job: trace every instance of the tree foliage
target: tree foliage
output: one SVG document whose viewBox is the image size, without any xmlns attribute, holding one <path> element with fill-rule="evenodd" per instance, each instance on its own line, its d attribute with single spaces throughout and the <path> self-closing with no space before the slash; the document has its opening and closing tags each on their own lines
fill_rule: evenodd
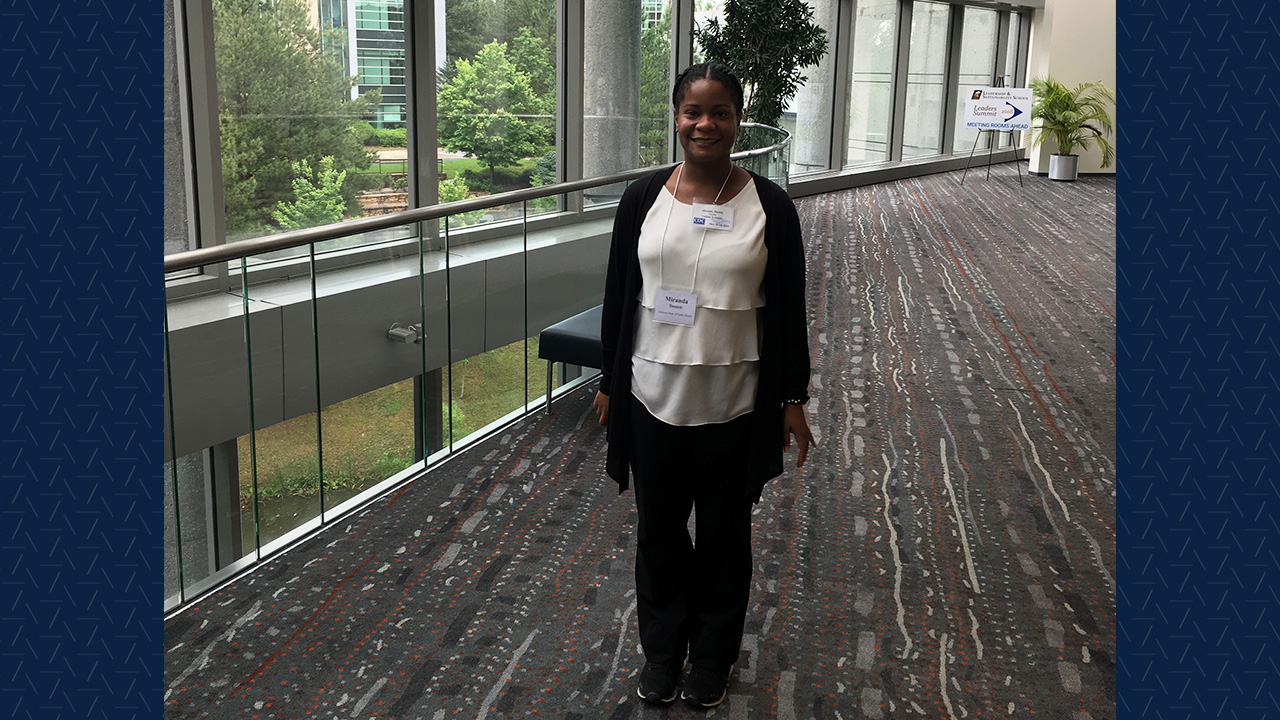
<svg viewBox="0 0 1280 720">
<path fill-rule="evenodd" d="M 310 163 L 304 159 L 291 164 L 295 175 L 291 184 L 295 199 L 288 202 L 278 202 L 272 216 L 282 229 L 289 230 L 311 227 L 341 222 L 346 207 L 342 195 L 342 186 L 347 174 L 346 170 L 336 170 L 333 156 L 324 156 L 317 171 L 313 173 Z"/>
<path fill-rule="evenodd" d="M 643 30 L 640 43 L 639 154 L 639 166 L 645 167 L 663 164 L 667 159 L 668 129 L 672 123 L 672 109 L 670 105 L 670 9 L 669 3 L 661 21 L 653 24 Z"/>
<path fill-rule="evenodd" d="M 438 132 L 440 142 L 448 150 L 477 158 L 490 169 L 491 178 L 495 167 L 512 165 L 523 158 L 543 153 L 551 134 L 545 118 L 551 110 L 549 98 L 540 98 L 534 93 L 529 75 L 508 60 L 506 45 L 495 41 L 484 46 L 472 61 L 456 60 L 454 77 L 440 89 Z"/>
<path fill-rule="evenodd" d="M 743 83 L 747 92 L 745 119 L 776 127 L 787 103 L 808 78 L 800 73 L 803 68 L 817 64 L 826 53 L 828 44 L 826 31 L 813 22 L 813 10 L 802 0 L 726 0 L 724 7 L 724 25 L 714 18 L 703 27 L 695 28 L 695 38 L 702 47 L 707 60 L 725 64 L 732 68 Z"/>
<path fill-rule="evenodd" d="M 495 41 L 507 44 L 516 53 L 515 40 L 523 33 L 540 40 L 545 48 L 554 48 L 556 39 L 556 9 L 553 0 L 445 0 L 445 21 L 448 32 L 445 46 L 446 60 L 441 72 L 441 86 L 454 76 L 456 60 L 474 58 L 483 46 Z"/>
<path fill-rule="evenodd" d="M 353 81 L 332 56 L 322 51 L 320 32 L 309 24 L 306 6 L 298 0 L 213 0 L 218 112 L 227 231 L 229 236 L 244 236 L 268 230 L 279 204 L 294 201 L 295 164 L 305 160 L 309 167 L 322 167 L 322 157 L 329 156 L 336 171 L 368 168 L 371 158 L 357 129 L 363 115 L 378 101 L 375 95 L 351 100 Z M 347 207 L 354 207 L 354 174 L 344 174 L 342 197 Z"/>
</svg>

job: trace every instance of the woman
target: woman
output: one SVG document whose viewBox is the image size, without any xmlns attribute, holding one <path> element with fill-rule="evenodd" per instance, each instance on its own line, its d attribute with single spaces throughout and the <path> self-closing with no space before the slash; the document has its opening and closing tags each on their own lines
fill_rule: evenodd
<svg viewBox="0 0 1280 720">
<path fill-rule="evenodd" d="M 768 480 L 782 473 L 784 451 L 795 436 L 800 467 L 814 442 L 804 411 L 810 374 L 804 288 L 805 268 L 798 216 L 784 189 L 731 163 L 730 155 L 743 113 L 742 86 L 725 65 L 699 63 L 677 77 L 673 91 L 674 120 L 686 161 L 633 183 L 622 197 L 615 219 L 602 318 L 603 377 L 593 404 L 601 424 L 608 424 L 608 472 L 625 492 L 629 470 L 634 477 L 638 512 L 636 576 L 639 630 L 646 661 L 638 690 L 639 697 L 658 704 L 674 701 L 686 658 L 692 666 L 680 694 L 689 705 L 708 708 L 722 703 L 741 641 L 749 597 L 751 570 L 751 509 Z M 695 509 L 697 541 L 691 542 L 686 523 Z"/>
</svg>

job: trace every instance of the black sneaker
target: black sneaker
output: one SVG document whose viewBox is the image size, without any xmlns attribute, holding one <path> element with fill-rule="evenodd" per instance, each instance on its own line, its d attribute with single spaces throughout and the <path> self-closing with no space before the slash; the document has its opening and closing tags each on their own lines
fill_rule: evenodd
<svg viewBox="0 0 1280 720">
<path fill-rule="evenodd" d="M 725 674 L 721 674 L 694 666 L 691 670 L 685 682 L 681 697 L 688 705 L 698 708 L 711 708 L 719 705 L 725 700 L 729 680 L 733 667 Z"/>
<path fill-rule="evenodd" d="M 677 686 L 681 667 L 677 664 L 665 665 L 646 662 L 641 674 L 637 694 L 642 699 L 653 704 L 668 704 L 675 700 L 677 693 Z"/>
</svg>

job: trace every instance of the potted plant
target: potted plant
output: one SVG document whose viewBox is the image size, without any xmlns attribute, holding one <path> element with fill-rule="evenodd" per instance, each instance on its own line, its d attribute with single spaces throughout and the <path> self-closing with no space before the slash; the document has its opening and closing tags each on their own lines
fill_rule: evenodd
<svg viewBox="0 0 1280 720">
<path fill-rule="evenodd" d="M 1057 144 L 1057 152 L 1050 156 L 1049 179 L 1074 181 L 1078 174 L 1078 155 L 1074 154 L 1077 149 L 1087 150 L 1094 141 L 1102 152 L 1101 168 L 1109 167 L 1114 159 L 1114 150 L 1108 140 L 1113 128 L 1108 108 L 1116 102 L 1116 95 L 1101 82 L 1087 82 L 1070 89 L 1050 76 L 1030 81 L 1034 99 L 1031 111 L 1030 147 L 1035 148 L 1048 138 Z"/>
</svg>

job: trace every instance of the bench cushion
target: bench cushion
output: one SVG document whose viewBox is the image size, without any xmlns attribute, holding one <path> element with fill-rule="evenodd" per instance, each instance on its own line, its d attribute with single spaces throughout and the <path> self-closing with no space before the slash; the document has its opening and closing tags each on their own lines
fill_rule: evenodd
<svg viewBox="0 0 1280 720">
<path fill-rule="evenodd" d="M 549 327 L 539 335 L 539 348 L 538 357 L 550 361 L 599 369 L 602 364 L 602 356 L 600 335 L 602 311 L 602 306 L 599 305 L 588 310 L 566 319 Z"/>
</svg>

